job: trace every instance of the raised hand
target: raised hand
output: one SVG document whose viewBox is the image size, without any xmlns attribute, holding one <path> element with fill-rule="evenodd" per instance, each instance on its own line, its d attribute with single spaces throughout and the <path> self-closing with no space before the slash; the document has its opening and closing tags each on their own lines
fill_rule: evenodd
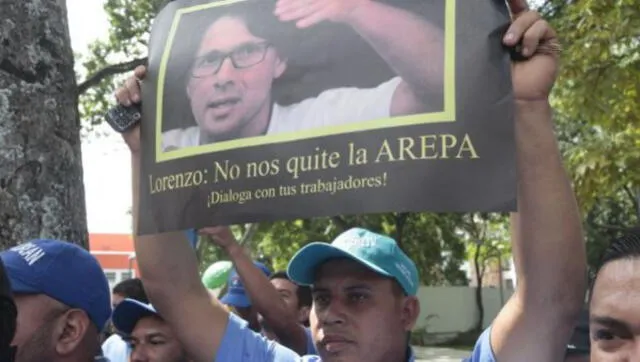
<svg viewBox="0 0 640 362">
<path fill-rule="evenodd" d="M 515 46 L 522 40 L 522 55 L 528 59 L 514 62 L 512 68 L 512 81 L 516 101 L 547 101 L 557 75 L 559 58 L 559 43 L 554 29 L 537 12 L 529 10 L 526 0 L 509 0 L 508 3 L 514 20 L 503 39 L 505 46 Z"/>
<path fill-rule="evenodd" d="M 115 95 L 118 103 L 126 107 L 139 103 L 141 100 L 141 90 L 139 82 L 146 76 L 146 66 L 138 66 L 134 71 L 133 75 L 128 78 L 123 84 L 123 85 L 116 90 Z M 122 134 L 122 136 L 132 152 L 136 153 L 140 151 L 140 128 L 139 125 Z"/>
<path fill-rule="evenodd" d="M 373 0 L 277 0 L 274 14 L 283 22 L 295 21 L 298 28 L 307 28 L 324 21 L 328 21 L 348 23 L 351 15 L 357 8 L 371 2 Z"/>
<path fill-rule="evenodd" d="M 214 227 L 209 227 L 203 228 L 198 231 L 200 235 L 208 236 L 211 241 L 216 245 L 222 248 L 226 249 L 232 246 L 238 245 L 236 240 L 231 230 L 228 226 L 216 226 Z"/>
</svg>

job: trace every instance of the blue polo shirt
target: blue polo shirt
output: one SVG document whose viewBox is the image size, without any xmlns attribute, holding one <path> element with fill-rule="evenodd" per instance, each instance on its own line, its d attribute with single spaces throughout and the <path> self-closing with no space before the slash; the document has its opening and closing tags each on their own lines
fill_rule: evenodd
<svg viewBox="0 0 640 362">
<path fill-rule="evenodd" d="M 301 357 L 291 350 L 275 342 L 271 341 L 249 329 L 247 322 L 238 317 L 230 313 L 229 322 L 215 359 L 216 362 L 234 362 L 238 361 L 253 362 L 321 362 L 320 356 L 315 355 L 306 355 Z M 464 360 L 464 362 L 496 362 L 489 343 L 489 329 L 482 334 L 477 342 L 471 357 Z M 407 362 L 413 362 L 415 357 L 411 354 Z"/>
</svg>

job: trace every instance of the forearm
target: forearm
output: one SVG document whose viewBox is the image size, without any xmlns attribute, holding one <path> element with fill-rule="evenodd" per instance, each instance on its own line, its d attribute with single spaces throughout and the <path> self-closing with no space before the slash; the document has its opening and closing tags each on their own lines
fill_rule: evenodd
<svg viewBox="0 0 640 362">
<path fill-rule="evenodd" d="M 518 212 L 512 216 L 514 244 L 513 248 L 518 280 L 518 294 L 529 309 L 539 307 L 544 310 L 556 310 L 559 314 L 579 311 L 584 297 L 586 282 L 585 247 L 582 234 L 581 221 L 576 202 L 569 180 L 563 166 L 553 128 L 551 107 L 545 102 L 541 103 L 522 103 L 517 105 L 516 122 L 516 133 L 518 176 Z"/>
<path fill-rule="evenodd" d="M 265 274 L 256 267 L 251 259 L 239 244 L 234 243 L 226 249 L 227 253 L 232 261 L 240 277 L 253 306 L 259 314 L 261 314 L 267 323 L 279 339 L 280 343 L 302 355 L 306 353 L 306 335 L 303 328 L 289 312 L 284 302 Z"/>
<path fill-rule="evenodd" d="M 139 200 L 140 158 L 139 154 L 132 154 L 132 175 L 133 183 L 132 187 L 133 203 L 132 211 L 134 224 L 134 239 L 137 259 L 142 277 L 150 293 L 156 293 L 167 294 L 170 299 L 172 294 L 175 299 L 179 299 L 181 287 L 185 292 L 195 286 L 200 286 L 195 255 L 189 245 L 183 232 L 175 232 L 138 236 L 137 229 L 140 209 Z M 166 285 L 173 285 L 167 289 Z M 161 295 L 163 301 L 165 296 Z"/>
<path fill-rule="evenodd" d="M 209 294 L 200 281 L 195 254 L 190 247 L 184 232 L 173 232 L 153 235 L 137 236 L 137 229 L 134 235 L 136 255 L 144 288 L 154 306 L 175 332 L 193 361 L 208 361 L 213 360 L 227 327 L 228 313 L 217 300 L 212 301 Z M 139 199 L 140 157 L 137 153 L 132 158 L 134 227 L 136 230 L 140 211 Z"/>
<path fill-rule="evenodd" d="M 410 87 L 417 96 L 422 96 L 433 93 L 434 89 L 440 91 L 444 82 L 444 45 L 443 32 L 438 28 L 419 16 L 408 11 L 374 1 L 370 1 L 355 10 L 351 15 L 349 23 L 361 37 L 365 39 L 389 65 Z"/>
</svg>

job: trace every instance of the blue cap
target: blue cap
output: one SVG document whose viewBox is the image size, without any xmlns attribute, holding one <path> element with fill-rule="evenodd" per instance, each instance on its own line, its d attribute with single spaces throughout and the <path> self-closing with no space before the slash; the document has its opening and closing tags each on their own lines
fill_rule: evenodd
<svg viewBox="0 0 640 362">
<path fill-rule="evenodd" d="M 251 302 L 245 291 L 244 287 L 239 276 L 234 267 L 230 273 L 227 282 L 227 293 L 219 300 L 224 304 L 239 308 L 246 308 L 251 306 Z M 254 265 L 260 269 L 268 278 L 271 274 L 270 270 L 262 263 L 254 261 Z"/>
<path fill-rule="evenodd" d="M 383 276 L 395 279 L 401 286 L 407 295 L 413 295 L 417 293 L 419 281 L 417 268 L 414 263 L 400 248 L 394 239 L 362 228 L 353 228 L 339 235 L 331 244 L 320 242 L 313 242 L 300 249 L 293 257 L 289 263 L 287 272 L 292 281 L 302 285 L 313 285 L 316 269 L 327 260 L 338 258 L 348 258 L 359 263 L 377 273 Z"/>
<path fill-rule="evenodd" d="M 116 329 L 128 335 L 132 333 L 139 320 L 145 317 L 154 316 L 160 316 L 151 304 L 146 304 L 136 300 L 127 298 L 125 299 L 117 305 L 113 312 L 112 321 Z"/>
<path fill-rule="evenodd" d="M 80 309 L 86 312 L 89 317 L 101 332 L 111 313 L 111 298 L 108 282 L 102 269 L 97 260 L 89 252 L 77 245 L 71 243 L 55 240 L 33 240 L 0 253 L 9 277 L 13 294 L 44 294 L 72 308 Z"/>
</svg>

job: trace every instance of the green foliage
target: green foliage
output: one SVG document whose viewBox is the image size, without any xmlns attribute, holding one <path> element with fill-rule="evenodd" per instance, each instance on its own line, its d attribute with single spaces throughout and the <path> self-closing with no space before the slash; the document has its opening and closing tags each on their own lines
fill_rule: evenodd
<svg viewBox="0 0 640 362">
<path fill-rule="evenodd" d="M 622 191 L 620 195 L 606 198 L 602 198 L 586 213 L 585 234 L 587 242 L 587 256 L 590 272 L 594 272 L 599 264 L 600 259 L 604 251 L 615 238 L 619 237 L 625 232 L 627 228 L 640 223 L 640 218 L 635 211 L 638 206 L 634 203 L 632 198 L 626 195 L 627 191 Z"/>
<path fill-rule="evenodd" d="M 546 8 L 564 46 L 561 71 L 554 95 L 554 105 L 560 116 L 559 129 L 572 131 L 570 147 L 565 148 L 565 159 L 573 177 L 576 193 L 584 210 L 589 210 L 600 197 L 616 197 L 624 187 L 637 187 L 640 183 L 640 102 L 640 0 L 597 1 L 591 0 L 568 2 L 564 0 L 548 0 Z"/>
<path fill-rule="evenodd" d="M 482 278 L 487 268 L 492 265 L 500 267 L 511 257 L 511 249 L 509 223 L 509 217 L 505 214 L 491 214 L 482 213 L 478 214 L 470 214 L 465 216 L 461 224 L 461 234 L 466 243 L 468 259 L 471 263 L 471 267 L 476 269 L 476 277 L 481 277 L 478 284 L 482 284 Z"/>
<path fill-rule="evenodd" d="M 593 0 L 574 1 L 558 0 L 547 0 L 543 9 L 549 20 L 556 29 L 564 48 L 561 73 L 554 92 L 554 102 L 561 146 L 567 167 L 573 179 L 576 194 L 585 216 L 585 231 L 589 264 L 592 269 L 596 266 L 602 252 L 614 237 L 618 236 L 619 230 L 640 222 L 637 202 L 640 188 L 640 0 L 597 1 Z"/>
<path fill-rule="evenodd" d="M 459 268 L 465 260 L 465 246 L 456 228 L 462 216 L 457 215 L 418 213 L 386 213 L 379 214 L 326 218 L 320 218 L 259 224 L 250 244 L 254 258 L 264 261 L 275 270 L 285 270 L 289 260 L 303 246 L 314 241 L 329 242 L 343 231 L 351 227 L 358 226 L 393 236 L 409 256 L 415 261 L 418 268 L 422 284 L 429 285 L 467 285 L 467 277 Z M 201 246 L 201 270 L 217 260 L 227 260 L 220 250 L 212 246 Z M 242 227 L 236 226 L 236 237 L 240 238 L 243 232 Z"/>
<path fill-rule="evenodd" d="M 84 75 L 78 83 L 81 84 L 97 72 L 115 64 L 130 62 L 132 60 L 146 57 L 149 34 L 153 17 L 167 0 L 107 0 L 104 6 L 110 25 L 108 38 L 103 41 L 97 41 L 90 45 L 90 53 L 83 62 Z M 87 126 L 99 124 L 106 110 L 113 105 L 113 93 L 115 89 L 124 79 L 123 72 L 128 72 L 133 66 L 127 67 L 118 67 L 99 80 L 96 85 L 91 87 L 80 96 L 80 112 L 83 120 L 88 121 Z"/>
</svg>

